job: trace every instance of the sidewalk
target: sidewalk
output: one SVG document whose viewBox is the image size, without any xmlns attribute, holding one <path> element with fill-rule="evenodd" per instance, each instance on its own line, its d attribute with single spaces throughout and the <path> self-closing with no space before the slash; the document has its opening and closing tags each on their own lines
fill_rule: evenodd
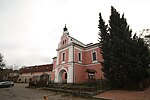
<svg viewBox="0 0 150 100">
<path fill-rule="evenodd" d="M 150 89 L 143 91 L 134 91 L 120 90 L 113 90 L 107 91 L 103 93 L 99 94 L 94 97 L 98 98 L 101 98 L 113 100 L 150 100 Z"/>
</svg>

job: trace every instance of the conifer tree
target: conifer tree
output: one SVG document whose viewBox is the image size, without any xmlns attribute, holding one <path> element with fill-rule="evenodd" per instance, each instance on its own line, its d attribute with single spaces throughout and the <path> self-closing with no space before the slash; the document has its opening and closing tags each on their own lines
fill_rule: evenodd
<svg viewBox="0 0 150 100">
<path fill-rule="evenodd" d="M 133 38 L 133 45 L 131 49 L 135 51 L 133 52 L 132 53 L 133 59 L 131 60 L 132 62 L 132 68 L 133 72 L 132 74 L 132 78 L 135 83 L 138 83 L 142 80 L 148 77 L 148 73 L 147 69 L 149 68 L 150 60 L 150 49 L 149 51 L 148 46 L 144 41 L 144 40 L 136 36 L 136 33 Z"/>
<path fill-rule="evenodd" d="M 104 73 L 105 78 L 107 79 L 109 79 L 109 77 L 111 66 L 107 64 L 110 64 L 110 59 L 109 61 L 110 57 L 109 52 L 110 54 L 109 45 L 109 36 L 108 29 L 108 25 L 105 25 L 105 22 L 102 18 L 101 13 L 99 13 L 99 26 L 98 24 L 99 32 L 99 37 L 100 35 L 99 39 L 100 45 L 99 46 L 101 50 L 101 52 L 103 59 L 107 59 L 108 60 L 103 60 L 103 62 L 101 62 L 101 63 L 103 67 L 102 69 Z M 110 80 L 106 80 L 108 81 Z"/>
<path fill-rule="evenodd" d="M 111 65 L 112 66 L 111 73 L 112 73 L 111 80 L 114 81 L 110 84 L 114 87 L 122 87 L 126 86 L 129 80 L 130 76 L 130 66 L 128 62 L 129 59 L 128 59 L 130 55 L 129 56 L 130 49 L 129 51 L 131 40 L 131 32 L 133 32 L 129 29 L 129 25 L 127 23 L 125 18 L 123 14 L 121 18 L 120 15 L 113 6 L 112 8 L 111 6 L 111 13 L 109 23 L 110 29 L 109 27 L 110 33 L 110 40 L 111 40 L 109 44 L 110 44 L 111 62 L 112 62 Z"/>
<path fill-rule="evenodd" d="M 99 23 L 98 27 L 100 32 L 99 33 L 99 38 L 101 51 L 103 59 L 102 65 L 105 78 L 106 78 L 112 87 L 114 87 L 118 88 L 127 86 L 132 83 L 137 83 L 142 79 L 146 77 L 147 75 L 146 69 L 147 69 L 150 62 L 149 57 L 149 51 L 147 48 L 147 47 L 141 39 L 137 38 L 136 39 L 136 34 L 133 38 L 135 39 L 132 39 L 131 35 L 132 31 L 129 27 L 125 18 L 124 17 L 124 13 L 121 17 L 120 15 L 113 6 L 112 8 L 111 6 L 111 13 L 109 21 L 109 26 L 104 24 L 106 23 L 104 21 L 102 18 L 101 14 L 99 14 Z"/>
</svg>

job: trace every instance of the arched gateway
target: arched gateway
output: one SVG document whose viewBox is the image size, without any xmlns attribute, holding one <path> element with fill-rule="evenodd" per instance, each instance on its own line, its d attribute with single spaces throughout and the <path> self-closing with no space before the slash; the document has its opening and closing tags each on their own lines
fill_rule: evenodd
<svg viewBox="0 0 150 100">
<path fill-rule="evenodd" d="M 67 83 L 68 75 L 68 74 L 67 70 L 63 68 L 64 69 L 60 69 L 58 75 L 58 83 Z"/>
</svg>

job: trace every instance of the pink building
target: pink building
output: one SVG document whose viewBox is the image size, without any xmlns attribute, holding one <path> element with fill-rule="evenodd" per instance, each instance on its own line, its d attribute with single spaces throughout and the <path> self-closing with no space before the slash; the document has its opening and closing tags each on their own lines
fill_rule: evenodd
<svg viewBox="0 0 150 100">
<path fill-rule="evenodd" d="M 63 28 L 63 33 L 61 37 L 60 42 L 58 45 L 57 53 L 57 57 L 54 57 L 53 60 L 53 68 L 51 76 L 51 81 L 55 82 L 56 83 L 64 83 L 62 82 L 71 83 L 82 83 L 89 79 L 96 79 L 96 80 L 104 78 L 102 70 L 101 71 L 102 67 L 100 63 L 102 61 L 102 57 L 98 43 L 94 44 L 91 43 L 86 45 L 74 38 L 70 36 L 68 31 L 67 30 L 66 25 L 64 29 Z"/>
</svg>

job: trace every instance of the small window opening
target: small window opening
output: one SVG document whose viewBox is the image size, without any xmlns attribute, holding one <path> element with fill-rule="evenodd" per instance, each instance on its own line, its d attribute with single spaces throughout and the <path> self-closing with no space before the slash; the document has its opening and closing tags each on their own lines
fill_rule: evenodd
<svg viewBox="0 0 150 100">
<path fill-rule="evenodd" d="M 62 61 L 65 61 L 65 53 L 63 53 Z"/>
<path fill-rule="evenodd" d="M 96 52 L 94 52 L 92 53 L 93 61 L 97 60 L 96 59 Z"/>
<path fill-rule="evenodd" d="M 78 53 L 78 60 L 81 61 L 81 53 Z"/>
</svg>

